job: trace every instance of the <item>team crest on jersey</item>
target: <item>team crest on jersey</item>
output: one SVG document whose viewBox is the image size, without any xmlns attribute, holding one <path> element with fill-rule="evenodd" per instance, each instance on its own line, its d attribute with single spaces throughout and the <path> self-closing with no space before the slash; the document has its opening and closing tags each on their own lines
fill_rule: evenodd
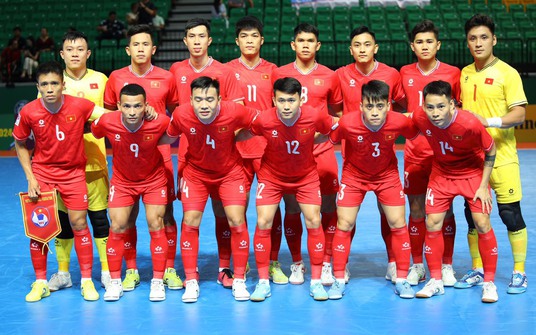
<svg viewBox="0 0 536 335">
<path fill-rule="evenodd" d="M 76 120 L 76 116 L 74 115 L 67 115 L 66 118 L 67 123 L 75 122 Z"/>
<path fill-rule="evenodd" d="M 144 136 L 144 141 L 152 141 L 154 137 L 153 134 L 148 134 Z"/>
<path fill-rule="evenodd" d="M 356 81 L 353 79 L 352 78 L 349 82 L 349 86 L 351 87 L 355 87 Z"/>
<path fill-rule="evenodd" d="M 394 137 L 394 134 L 385 134 L 385 140 L 389 141 L 394 139 L 395 135 Z"/>
<path fill-rule="evenodd" d="M 98 89 L 98 83 L 90 83 L 90 89 Z"/>
<path fill-rule="evenodd" d="M 161 85 L 159 81 L 152 81 L 150 82 L 151 88 L 160 88 Z"/>
<path fill-rule="evenodd" d="M 492 78 L 486 78 L 485 80 L 485 84 L 489 85 L 493 85 L 494 79 Z"/>
<path fill-rule="evenodd" d="M 309 128 L 302 128 L 304 129 L 300 129 L 300 134 L 303 135 L 309 134 L 310 131 Z"/>
<path fill-rule="evenodd" d="M 314 79 L 314 85 L 317 86 L 323 86 L 324 84 L 324 80 L 322 79 Z"/>
<path fill-rule="evenodd" d="M 411 87 L 413 86 L 414 81 L 411 77 L 408 81 L 408 86 Z"/>
<path fill-rule="evenodd" d="M 218 128 L 218 132 L 221 133 L 229 131 L 229 126 L 225 125 L 226 126 L 221 126 Z"/>
<path fill-rule="evenodd" d="M 461 141 L 463 140 L 463 136 L 462 135 L 458 135 L 454 134 L 452 135 L 452 139 L 457 141 Z"/>
<path fill-rule="evenodd" d="M 268 80 L 270 79 L 270 75 L 268 74 L 264 74 L 264 72 L 261 76 L 262 79 L 264 80 Z"/>
</svg>

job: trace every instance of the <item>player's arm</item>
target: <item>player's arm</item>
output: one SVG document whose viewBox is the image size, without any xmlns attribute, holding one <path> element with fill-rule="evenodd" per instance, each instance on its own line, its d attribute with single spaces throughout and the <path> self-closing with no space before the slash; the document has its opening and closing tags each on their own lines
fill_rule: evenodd
<svg viewBox="0 0 536 335">
<path fill-rule="evenodd" d="M 169 144 L 171 144 L 175 142 L 180 137 L 172 137 L 166 133 L 164 133 L 160 139 L 158 143 L 158 145 Z"/>
<path fill-rule="evenodd" d="M 526 112 L 526 104 L 511 107 L 508 113 L 501 117 L 486 118 L 480 117 L 478 118 L 485 127 L 489 127 L 500 128 L 505 129 L 517 126 L 522 124 L 525 122 Z"/>
<path fill-rule="evenodd" d="M 481 200 L 482 204 L 483 213 L 490 213 L 492 208 L 492 198 L 488 187 L 490 178 L 493 168 L 495 162 L 496 154 L 496 147 L 494 142 L 489 150 L 485 154 L 485 158 L 482 179 L 473 199 L 473 202 L 476 202 L 478 198 Z"/>
<path fill-rule="evenodd" d="M 328 104 L 328 111 L 330 115 L 341 118 L 340 117 L 342 116 L 343 106 L 343 102 L 336 104 Z"/>
<path fill-rule="evenodd" d="M 36 199 L 41 194 L 39 185 L 35 177 L 31 168 L 31 153 L 26 144 L 27 144 L 26 140 L 19 140 L 15 139 L 15 147 L 19 161 L 28 181 L 28 194 L 31 199 Z"/>
<path fill-rule="evenodd" d="M 250 130 L 245 128 L 243 128 L 241 129 L 235 133 L 235 140 L 236 142 L 240 142 L 245 141 L 252 138 L 252 137 L 256 135 L 252 134 Z"/>
<path fill-rule="evenodd" d="M 392 107 L 393 110 L 399 112 L 403 112 L 407 110 L 407 100 L 404 98 L 393 102 Z"/>
</svg>

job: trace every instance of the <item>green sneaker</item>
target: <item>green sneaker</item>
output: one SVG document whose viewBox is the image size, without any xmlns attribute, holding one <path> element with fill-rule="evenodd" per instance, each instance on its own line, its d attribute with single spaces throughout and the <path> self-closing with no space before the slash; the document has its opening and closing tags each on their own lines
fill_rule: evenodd
<svg viewBox="0 0 536 335">
<path fill-rule="evenodd" d="M 163 282 L 169 289 L 174 290 L 179 290 L 183 288 L 183 283 L 179 276 L 177 274 L 175 269 L 173 268 L 167 268 L 165 271 L 163 278 Z"/>
<path fill-rule="evenodd" d="M 88 279 L 89 280 L 84 280 L 81 284 L 81 294 L 86 301 L 95 301 L 99 300 L 99 294 L 96 290 L 92 280 Z"/>
<path fill-rule="evenodd" d="M 125 278 L 122 283 L 123 289 L 125 292 L 134 290 L 140 283 L 140 277 L 137 269 L 127 269 L 126 272 Z"/>
<path fill-rule="evenodd" d="M 35 281 L 31 286 L 32 288 L 30 292 L 26 295 L 25 300 L 28 302 L 36 302 L 41 300 L 42 298 L 50 296 L 50 291 L 48 285 L 46 281 Z"/>
<path fill-rule="evenodd" d="M 289 280 L 287 276 L 285 275 L 281 269 L 281 264 L 277 261 L 273 261 L 270 263 L 269 270 L 269 275 L 272 280 L 274 284 L 279 284 L 281 285 L 288 284 Z"/>
</svg>

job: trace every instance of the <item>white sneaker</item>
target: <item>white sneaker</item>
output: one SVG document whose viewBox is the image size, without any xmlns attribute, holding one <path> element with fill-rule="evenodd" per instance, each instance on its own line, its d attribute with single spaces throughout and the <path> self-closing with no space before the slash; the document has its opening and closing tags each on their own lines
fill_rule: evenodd
<svg viewBox="0 0 536 335">
<path fill-rule="evenodd" d="M 451 264 L 443 264 L 442 267 L 442 277 L 443 283 L 445 287 L 453 287 L 456 283 L 457 281 L 454 275 L 455 273 Z"/>
<path fill-rule="evenodd" d="M 166 294 L 163 279 L 153 279 L 151 280 L 150 293 L 149 300 L 152 301 L 162 301 L 166 299 Z"/>
<path fill-rule="evenodd" d="M 351 274 L 347 263 L 346 265 L 344 277 L 345 283 L 346 284 L 349 282 Z"/>
<path fill-rule="evenodd" d="M 426 273 L 425 268 L 423 263 L 417 263 L 412 266 L 409 271 L 407 278 L 408 283 L 413 286 L 418 285 L 418 283 L 425 281 L 426 277 Z"/>
<path fill-rule="evenodd" d="M 424 288 L 419 291 L 416 293 L 416 297 L 421 298 L 429 298 L 436 295 L 443 295 L 444 293 L 444 286 L 442 280 L 437 280 L 433 278 L 431 278 L 428 282 L 424 287 Z"/>
<path fill-rule="evenodd" d="M 49 290 L 52 291 L 57 291 L 61 289 L 66 288 L 72 287 L 72 283 L 71 276 L 69 272 L 58 272 L 53 274 L 51 278 L 48 282 Z"/>
<path fill-rule="evenodd" d="M 108 271 L 102 271 L 101 274 L 101 287 L 106 288 L 110 283 L 111 279 L 110 272 Z"/>
<path fill-rule="evenodd" d="M 304 274 L 306 270 L 303 261 L 299 261 L 301 262 L 294 263 L 290 266 L 291 274 L 289 277 L 289 282 L 292 284 L 296 285 L 300 285 L 304 283 Z"/>
<path fill-rule="evenodd" d="M 386 280 L 390 280 L 392 283 L 396 283 L 396 263 L 394 262 L 389 262 L 388 264 L 386 273 L 385 278 Z"/>
<path fill-rule="evenodd" d="M 235 278 L 232 285 L 232 293 L 236 301 L 246 301 L 250 299 L 250 294 L 247 290 L 246 284 L 244 279 L 237 279 Z"/>
<path fill-rule="evenodd" d="M 105 294 L 104 295 L 103 299 L 106 301 L 116 301 L 120 299 L 121 296 L 122 298 L 123 293 L 123 289 L 121 281 L 121 279 L 111 279 L 109 284 L 107 285 Z"/>
<path fill-rule="evenodd" d="M 322 285 L 325 285 L 330 286 L 334 283 L 335 279 L 332 273 L 332 267 L 330 263 L 326 262 L 323 265 L 321 275 L 321 281 Z"/>
<path fill-rule="evenodd" d="M 192 280 L 185 281 L 185 291 L 182 297 L 182 301 L 186 303 L 198 302 L 197 301 L 198 297 L 199 297 L 199 293 L 200 289 L 199 288 L 198 281 L 195 279 L 190 279 Z"/>
<path fill-rule="evenodd" d="M 493 282 L 489 281 L 491 282 L 484 282 L 482 290 L 482 302 L 489 303 L 493 303 L 498 301 L 498 296 L 497 289 Z"/>
</svg>

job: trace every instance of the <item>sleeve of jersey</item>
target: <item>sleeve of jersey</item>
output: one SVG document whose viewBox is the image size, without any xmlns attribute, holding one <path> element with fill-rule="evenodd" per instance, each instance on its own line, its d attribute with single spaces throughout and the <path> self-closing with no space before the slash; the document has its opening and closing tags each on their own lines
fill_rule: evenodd
<svg viewBox="0 0 536 335">
<path fill-rule="evenodd" d="M 261 136 L 262 134 L 262 133 L 261 115 L 253 120 L 249 127 L 249 131 L 252 132 L 250 133 L 256 136 Z"/>
<path fill-rule="evenodd" d="M 460 77 L 460 70 L 456 68 L 455 69 L 456 71 L 454 75 L 453 76 L 452 95 L 455 99 L 457 104 L 461 105 L 461 96 Z"/>
<path fill-rule="evenodd" d="M 343 102 L 342 92 L 339 77 L 336 73 L 333 73 L 331 83 L 332 81 L 330 100 L 329 99 L 329 104 L 339 104 Z"/>
<path fill-rule="evenodd" d="M 115 81 L 113 76 L 112 74 L 106 84 L 104 95 L 104 103 L 105 107 L 115 107 L 117 104 L 117 98 L 115 92 L 114 85 L 114 81 Z"/>
<path fill-rule="evenodd" d="M 177 138 L 180 134 L 180 128 L 179 113 L 177 108 L 173 113 L 169 123 L 169 126 L 167 128 L 167 135 L 173 138 Z"/>
<path fill-rule="evenodd" d="M 82 99 L 83 106 L 85 113 L 85 120 L 92 121 L 97 118 L 101 115 L 99 112 L 100 111 L 100 107 L 96 107 L 95 103 L 85 99 Z M 94 112 L 95 109 L 95 115 L 92 119 L 92 116 Z"/>
<path fill-rule="evenodd" d="M 515 69 L 511 69 L 506 78 L 504 88 L 506 100 L 509 109 L 516 106 L 527 104 L 527 99 L 524 92 L 521 78 Z"/>
<path fill-rule="evenodd" d="M 412 118 L 404 116 L 405 115 L 396 114 L 401 116 L 403 117 L 399 119 L 402 121 L 400 121 L 403 125 L 401 133 L 403 137 L 410 140 L 415 138 L 419 134 L 419 130 L 418 129 L 414 124 Z"/>
<path fill-rule="evenodd" d="M 235 75 L 234 71 L 229 70 L 226 77 L 225 78 L 226 83 L 224 88 L 225 92 L 225 100 L 237 102 L 242 101 L 245 99 L 244 95 L 240 87 L 238 80 Z"/>
<path fill-rule="evenodd" d="M 16 140 L 23 141 L 27 139 L 30 135 L 31 134 L 31 130 L 26 119 L 24 111 L 24 107 L 19 113 L 19 114 L 15 122 L 13 130 L 12 135 Z"/>
<path fill-rule="evenodd" d="M 322 133 L 320 134 L 326 135 L 330 133 L 333 129 L 331 128 L 335 125 L 339 126 L 334 121 L 333 117 L 327 114 L 321 113 L 323 114 L 319 114 L 319 118 L 315 121 L 316 131 Z"/>
<path fill-rule="evenodd" d="M 478 127 L 478 130 L 480 134 L 481 139 L 482 147 L 485 152 L 487 152 L 491 149 L 494 142 L 493 138 L 480 123 L 480 127 Z"/>
<path fill-rule="evenodd" d="M 105 136 L 103 126 L 106 121 L 103 120 L 105 119 L 101 117 L 92 122 L 91 127 L 91 131 L 95 138 L 99 139 Z"/>
<path fill-rule="evenodd" d="M 173 75 L 172 74 L 168 80 L 169 86 L 169 90 L 167 98 L 166 105 L 170 105 L 174 104 L 178 105 L 179 103 L 179 95 L 177 87 L 176 81 Z"/>
<path fill-rule="evenodd" d="M 393 87 L 393 95 L 392 99 L 397 102 L 403 100 L 405 97 L 405 91 L 404 93 L 401 77 L 399 73 L 395 70 L 395 79 L 396 77 Z"/>
<path fill-rule="evenodd" d="M 342 137 L 343 127 L 343 125 L 341 125 L 341 121 L 345 122 L 341 118 L 338 123 L 336 128 L 331 132 L 329 134 L 329 139 L 332 144 L 336 144 L 340 142 Z"/>
</svg>

